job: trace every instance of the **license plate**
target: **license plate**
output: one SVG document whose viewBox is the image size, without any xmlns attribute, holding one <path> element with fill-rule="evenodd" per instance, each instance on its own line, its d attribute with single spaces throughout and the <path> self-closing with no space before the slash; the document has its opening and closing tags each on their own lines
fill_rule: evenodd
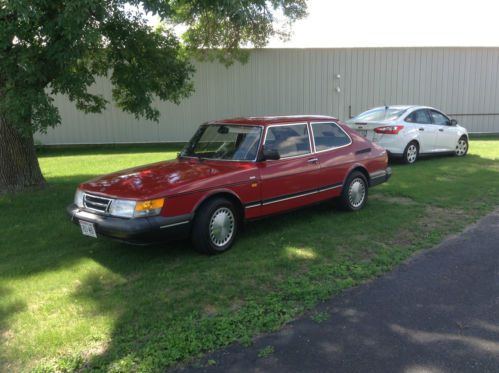
<svg viewBox="0 0 499 373">
<path fill-rule="evenodd" d="M 97 238 L 97 236 L 94 225 L 95 224 L 84 221 L 80 220 L 79 222 L 81 229 L 83 235 L 92 237 Z"/>
<path fill-rule="evenodd" d="M 364 137 L 367 137 L 367 130 L 358 130 L 359 134 Z"/>
</svg>

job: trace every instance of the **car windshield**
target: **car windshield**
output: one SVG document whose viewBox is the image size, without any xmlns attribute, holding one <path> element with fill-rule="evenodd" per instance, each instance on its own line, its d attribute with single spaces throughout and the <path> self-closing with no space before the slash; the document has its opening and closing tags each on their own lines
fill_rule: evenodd
<svg viewBox="0 0 499 373">
<path fill-rule="evenodd" d="M 351 119 L 351 122 L 357 122 L 362 121 L 360 122 L 381 121 L 392 121 L 398 119 L 407 109 L 389 108 L 376 108 L 378 109 L 373 109 L 362 113 Z"/>
<path fill-rule="evenodd" d="M 261 127 L 257 126 L 240 125 L 220 124 L 210 124 L 206 125 L 202 125 L 181 153 L 181 156 L 223 160 L 254 161 L 256 159 L 261 137 L 262 131 Z"/>
</svg>

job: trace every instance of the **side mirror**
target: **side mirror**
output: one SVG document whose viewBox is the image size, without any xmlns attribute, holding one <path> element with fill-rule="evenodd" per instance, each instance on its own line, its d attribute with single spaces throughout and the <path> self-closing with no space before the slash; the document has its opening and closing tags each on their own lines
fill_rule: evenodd
<svg viewBox="0 0 499 373">
<path fill-rule="evenodd" d="M 263 160 L 278 160 L 280 159 L 280 155 L 278 150 L 276 149 L 265 149 L 264 147 L 263 152 Z"/>
<path fill-rule="evenodd" d="M 456 126 L 458 123 L 459 122 L 455 119 L 451 119 L 450 121 L 450 125 L 452 126 Z"/>
</svg>

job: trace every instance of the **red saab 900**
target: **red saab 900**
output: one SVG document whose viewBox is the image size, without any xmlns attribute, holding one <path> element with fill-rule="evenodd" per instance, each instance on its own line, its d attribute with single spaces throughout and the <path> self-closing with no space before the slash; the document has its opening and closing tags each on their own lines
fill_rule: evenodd
<svg viewBox="0 0 499 373">
<path fill-rule="evenodd" d="M 190 236 L 195 248 L 204 253 L 216 253 L 225 251 L 233 245 L 239 227 L 244 221 L 260 218 L 337 197 L 346 210 L 359 210 L 366 204 L 369 187 L 382 183 L 390 177 L 392 171 L 387 165 L 387 154 L 384 149 L 364 138 L 334 118 L 323 116 L 294 116 L 287 117 L 237 118 L 211 122 L 201 126 L 176 160 L 166 161 L 121 171 L 93 179 L 80 185 L 76 193 L 74 202 L 67 209 L 72 221 L 79 225 L 83 234 L 94 237 L 105 236 L 136 243 L 159 240 L 170 237 Z"/>
</svg>

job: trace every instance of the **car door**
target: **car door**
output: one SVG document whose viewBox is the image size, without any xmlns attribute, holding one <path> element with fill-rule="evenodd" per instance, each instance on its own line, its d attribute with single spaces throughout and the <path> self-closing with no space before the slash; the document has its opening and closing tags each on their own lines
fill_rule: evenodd
<svg viewBox="0 0 499 373">
<path fill-rule="evenodd" d="M 437 129 L 436 147 L 436 151 L 442 152 L 453 151 L 455 150 L 458 141 L 458 137 L 457 128 L 451 125 L 451 121 L 447 116 L 440 112 L 436 110 L 430 110 L 430 114 L 432 119 L 433 124 Z"/>
<path fill-rule="evenodd" d="M 314 202 L 317 198 L 317 192 L 320 166 L 317 157 L 313 155 L 308 123 L 295 123 L 291 124 L 273 125 L 267 127 L 263 146 L 267 149 L 274 149 L 280 152 L 280 160 L 270 160 L 259 162 L 261 182 L 261 210 L 263 214 L 270 214 L 302 206 Z"/>
<path fill-rule="evenodd" d="M 429 113 L 427 109 L 417 109 L 411 113 L 405 118 L 405 122 L 413 126 L 416 131 L 418 131 L 418 141 L 420 146 L 419 153 L 428 153 L 433 151 L 436 143 L 437 134 L 438 130 L 433 124 Z"/>
<path fill-rule="evenodd" d="M 350 137 L 337 123 L 330 121 L 325 122 L 310 122 L 313 143 L 320 166 L 319 191 L 321 198 L 332 198 L 340 195 L 341 191 L 341 186 L 351 165 L 355 158 L 349 146 L 353 143 Z"/>
</svg>

